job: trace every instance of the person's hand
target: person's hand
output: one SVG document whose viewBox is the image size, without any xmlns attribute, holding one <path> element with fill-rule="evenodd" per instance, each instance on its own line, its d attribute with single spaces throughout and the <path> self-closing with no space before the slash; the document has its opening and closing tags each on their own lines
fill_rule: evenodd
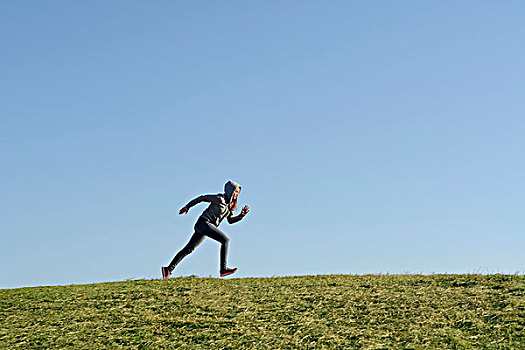
<svg viewBox="0 0 525 350">
<path fill-rule="evenodd" d="M 243 216 L 247 214 L 250 211 L 249 206 L 245 205 L 242 209 L 241 211 L 241 215 L 243 215 Z"/>
<path fill-rule="evenodd" d="M 190 210 L 186 207 L 182 207 L 184 208 L 180 209 L 179 213 L 180 215 L 185 214 Z"/>
</svg>

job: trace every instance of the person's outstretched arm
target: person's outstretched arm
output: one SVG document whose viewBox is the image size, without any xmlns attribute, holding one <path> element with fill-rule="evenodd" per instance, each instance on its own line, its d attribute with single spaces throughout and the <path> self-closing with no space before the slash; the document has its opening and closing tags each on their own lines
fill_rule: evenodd
<svg viewBox="0 0 525 350">
<path fill-rule="evenodd" d="M 220 200 L 219 195 L 202 195 L 192 200 L 181 209 L 180 208 L 179 214 L 184 214 L 188 212 L 190 208 L 197 204 L 201 202 L 220 203 Z"/>
<path fill-rule="evenodd" d="M 233 213 L 230 213 L 230 214 L 227 218 L 229 224 L 232 224 L 237 222 L 243 219 L 245 215 L 249 212 L 249 205 L 248 207 L 247 205 L 243 207 L 240 214 L 236 216 L 233 216 Z"/>
</svg>

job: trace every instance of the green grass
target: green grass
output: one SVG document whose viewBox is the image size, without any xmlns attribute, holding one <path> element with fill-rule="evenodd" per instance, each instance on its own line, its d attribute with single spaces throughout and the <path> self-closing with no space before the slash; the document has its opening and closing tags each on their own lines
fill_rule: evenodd
<svg viewBox="0 0 525 350">
<path fill-rule="evenodd" d="M 0 290 L 0 348 L 167 348 L 290 349 L 355 348 L 378 349 L 384 348 L 451 349 L 464 348 L 525 349 L 525 276 L 513 275 L 329 275 L 274 278 L 259 278 L 222 280 L 211 278 L 176 278 L 169 280 L 143 280 L 96 284 Z"/>
</svg>

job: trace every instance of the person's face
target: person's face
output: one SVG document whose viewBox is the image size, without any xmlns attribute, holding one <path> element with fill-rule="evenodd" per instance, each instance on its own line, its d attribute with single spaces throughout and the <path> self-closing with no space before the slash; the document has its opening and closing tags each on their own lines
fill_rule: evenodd
<svg viewBox="0 0 525 350">
<path fill-rule="evenodd" d="M 240 192 L 240 188 L 238 187 L 237 187 L 234 192 L 232 197 L 235 201 L 236 200 Z"/>
</svg>

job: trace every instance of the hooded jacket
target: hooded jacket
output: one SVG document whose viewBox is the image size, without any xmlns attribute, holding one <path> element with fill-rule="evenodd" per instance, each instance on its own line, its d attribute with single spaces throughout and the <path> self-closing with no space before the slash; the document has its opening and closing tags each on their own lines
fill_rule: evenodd
<svg viewBox="0 0 525 350">
<path fill-rule="evenodd" d="M 245 216 L 241 214 L 233 217 L 233 212 L 230 208 L 230 205 L 233 194 L 236 189 L 241 187 L 240 185 L 232 181 L 228 181 L 224 187 L 224 193 L 206 195 L 202 195 L 190 201 L 185 207 L 189 209 L 193 206 L 201 202 L 209 202 L 209 205 L 201 215 L 200 217 L 213 224 L 217 227 L 225 217 L 230 224 L 236 223 L 242 219 Z"/>
</svg>

